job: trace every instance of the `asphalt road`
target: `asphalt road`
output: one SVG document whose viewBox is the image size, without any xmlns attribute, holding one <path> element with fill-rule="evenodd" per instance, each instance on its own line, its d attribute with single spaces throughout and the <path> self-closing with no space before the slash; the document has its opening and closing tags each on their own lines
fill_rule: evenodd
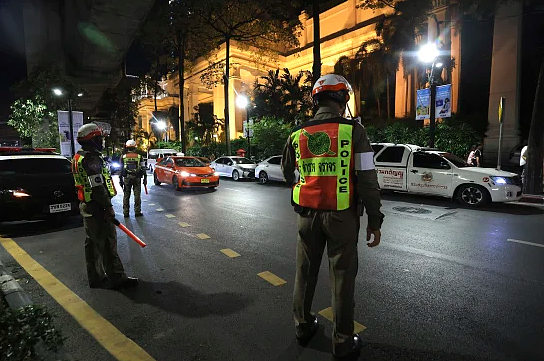
<svg viewBox="0 0 544 361">
<path fill-rule="evenodd" d="M 322 329 L 306 349 L 299 347 L 295 342 L 291 306 L 295 266 L 296 216 L 290 205 L 290 189 L 281 184 L 263 185 L 248 181 L 236 182 L 224 179 L 216 191 L 176 191 L 170 186 L 149 186 L 150 195 L 142 195 L 144 217 L 125 219 L 126 225 L 149 244 L 143 249 L 119 232 L 119 252 L 128 274 L 139 277 L 141 282 L 137 289 L 122 292 L 87 288 L 83 248 L 84 235 L 79 216 L 62 226 L 50 226 L 42 223 L 3 225 L 0 234 L 11 238 L 33 258 L 103 317 L 157 360 L 237 360 L 330 360 L 331 323 L 319 315 Z M 359 246 L 359 272 L 357 277 L 355 320 L 367 328 L 361 333 L 365 342 L 362 360 L 544 360 L 544 207 L 515 204 L 500 204 L 477 210 L 463 208 L 447 200 L 394 194 L 384 195 L 383 210 L 386 215 L 381 246 L 371 249 L 366 246 L 362 231 Z M 116 360 L 103 347 L 0 247 L 0 257 L 37 303 L 43 304 L 56 314 L 58 323 L 67 337 L 67 348 L 77 360 Z M 327 261 L 323 260 L 314 305 L 316 312 L 331 306 Z M 256 275 L 267 270 L 287 282 L 276 287 Z M 122 198 L 120 194 L 114 199 L 117 214 L 122 215 Z M 231 249 L 241 255 L 232 259 L 219 250 Z"/>
</svg>

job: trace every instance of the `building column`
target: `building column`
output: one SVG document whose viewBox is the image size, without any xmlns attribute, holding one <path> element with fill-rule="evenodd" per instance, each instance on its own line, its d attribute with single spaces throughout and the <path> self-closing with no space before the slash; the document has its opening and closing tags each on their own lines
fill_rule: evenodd
<svg viewBox="0 0 544 361">
<path fill-rule="evenodd" d="M 396 73 L 395 92 L 395 109 L 394 116 L 397 118 L 404 118 L 410 116 L 413 112 L 415 108 L 415 104 L 414 91 L 415 87 L 414 82 L 413 71 L 405 76 L 404 71 L 404 67 L 402 58 L 399 63 L 399 67 Z"/>
<path fill-rule="evenodd" d="M 494 29 L 490 89 L 488 117 L 489 125 L 484 142 L 484 163 L 496 166 L 499 141 L 498 106 L 501 97 L 506 97 L 504 118 L 501 163 L 506 165 L 510 150 L 518 144 L 519 140 L 518 131 L 520 94 L 522 17 L 523 5 L 517 2 L 509 2 L 498 7 L 495 17 Z"/>
</svg>

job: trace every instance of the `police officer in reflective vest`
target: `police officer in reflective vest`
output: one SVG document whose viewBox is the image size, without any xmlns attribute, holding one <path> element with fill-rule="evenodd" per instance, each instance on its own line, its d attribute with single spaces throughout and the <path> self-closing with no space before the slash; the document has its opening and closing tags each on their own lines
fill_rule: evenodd
<svg viewBox="0 0 544 361">
<path fill-rule="evenodd" d="M 123 202 L 123 209 L 124 217 L 129 217 L 130 204 L 129 203 L 132 189 L 134 192 L 134 202 L 135 216 L 138 217 L 143 215 L 141 211 L 141 182 L 142 176 L 144 185 L 147 185 L 147 178 L 145 168 L 145 163 L 141 155 L 136 152 L 136 144 L 134 140 L 127 140 L 125 147 L 126 152 L 122 157 L 122 166 L 120 180 L 120 184 L 124 191 Z"/>
<path fill-rule="evenodd" d="M 380 228 L 384 217 L 380 210 L 380 194 L 373 158 L 373 152 L 364 127 L 357 122 L 343 117 L 352 88 L 342 76 L 331 74 L 320 77 L 313 87 L 312 96 L 319 109 L 313 119 L 295 128 L 289 138 L 283 152 L 282 169 L 285 178 L 290 185 L 295 181 L 294 171 L 297 167 L 301 178 L 293 187 L 292 202 L 298 215 L 297 265 L 293 301 L 297 341 L 305 346 L 318 330 L 317 320 L 311 309 L 321 261 L 325 246 L 328 254 L 332 289 L 332 305 L 334 322 L 333 339 L 333 353 L 336 360 L 355 360 L 360 354 L 362 343 L 358 335 L 354 334 L 354 288 L 358 265 L 357 247 L 361 216 L 365 208 L 368 215 L 367 235 L 368 247 L 376 247 L 380 242 Z"/>
<path fill-rule="evenodd" d="M 102 287 L 111 288 L 131 287 L 139 283 L 137 278 L 127 277 L 117 251 L 117 239 L 115 226 L 112 221 L 115 215 L 110 198 L 115 197 L 116 191 L 110 173 L 100 152 L 103 148 L 103 137 L 101 129 L 96 125 L 91 123 L 82 126 L 77 133 L 77 141 L 83 147 L 76 154 L 72 161 L 72 169 L 80 205 L 80 212 L 83 216 L 85 233 L 85 253 L 87 268 L 88 281 L 91 288 Z"/>
</svg>

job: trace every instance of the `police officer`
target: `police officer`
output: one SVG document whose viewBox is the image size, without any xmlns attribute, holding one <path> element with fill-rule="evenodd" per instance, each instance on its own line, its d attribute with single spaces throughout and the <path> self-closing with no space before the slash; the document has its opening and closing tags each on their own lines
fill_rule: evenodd
<svg viewBox="0 0 544 361">
<path fill-rule="evenodd" d="M 373 158 L 373 152 L 364 127 L 357 122 L 343 118 L 352 88 L 343 76 L 331 74 L 320 77 L 313 87 L 312 96 L 319 109 L 313 119 L 295 128 L 289 138 L 283 152 L 282 169 L 285 178 L 290 184 L 294 183 L 294 171 L 297 166 L 301 179 L 293 186 L 292 201 L 298 216 L 297 265 L 293 301 L 297 341 L 305 346 L 318 330 L 317 318 L 310 312 L 322 256 L 326 245 L 328 254 L 332 289 L 332 302 L 334 325 L 332 341 L 334 358 L 338 360 L 355 360 L 360 354 L 362 343 L 358 335 L 354 334 L 353 320 L 354 308 L 354 288 L 358 265 L 357 243 L 361 217 L 364 207 L 368 215 L 367 241 L 374 240 L 367 246 L 374 247 L 380 243 L 380 228 L 384 217 L 380 210 L 380 194 Z"/>
<path fill-rule="evenodd" d="M 134 202 L 135 216 L 139 217 L 143 215 L 141 211 L 141 182 L 142 176 L 144 185 L 147 185 L 147 179 L 144 162 L 142 156 L 136 153 L 136 144 L 134 140 L 127 140 L 125 147 L 125 153 L 122 157 L 122 166 L 120 180 L 120 184 L 124 191 L 123 202 L 123 209 L 124 217 L 129 217 L 130 204 L 129 203 L 132 189 L 134 192 Z"/>
<path fill-rule="evenodd" d="M 112 288 L 131 287 L 137 285 L 139 279 L 126 276 L 122 263 L 117 252 L 117 240 L 116 231 L 113 221 L 115 215 L 110 198 L 115 197 L 116 191 L 110 174 L 100 152 L 103 148 L 102 130 L 96 125 L 91 123 L 82 126 L 78 131 L 77 140 L 82 147 L 76 154 L 72 161 L 72 170 L 80 204 L 80 212 L 83 216 L 86 239 L 85 244 L 85 252 L 88 280 L 91 288 L 106 287 L 108 278 Z"/>
</svg>

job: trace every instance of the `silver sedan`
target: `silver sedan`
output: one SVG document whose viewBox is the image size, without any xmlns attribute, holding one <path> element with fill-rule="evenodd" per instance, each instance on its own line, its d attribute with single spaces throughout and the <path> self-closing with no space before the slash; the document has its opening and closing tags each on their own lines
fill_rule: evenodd
<svg viewBox="0 0 544 361">
<path fill-rule="evenodd" d="M 255 177 L 255 172 L 256 164 L 252 161 L 244 157 L 236 156 L 223 156 L 213 161 L 210 165 L 220 176 L 228 177 L 232 177 L 236 181 L 242 178 L 249 178 L 251 179 Z"/>
</svg>

